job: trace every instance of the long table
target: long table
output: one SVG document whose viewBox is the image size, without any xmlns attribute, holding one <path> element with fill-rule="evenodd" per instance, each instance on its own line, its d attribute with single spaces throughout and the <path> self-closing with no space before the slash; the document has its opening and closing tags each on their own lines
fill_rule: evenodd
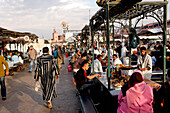
<svg viewBox="0 0 170 113">
<path fill-rule="evenodd" d="M 101 83 L 104 87 L 108 89 L 108 79 L 106 73 L 107 72 L 102 72 L 104 73 L 97 73 L 103 76 L 96 79 L 99 80 L 97 82 Z M 110 87 L 111 89 L 109 91 L 112 96 L 116 96 L 119 95 L 120 91 L 121 91 L 121 87 L 115 87 L 111 84 L 110 83 Z M 154 88 L 156 88 L 160 87 L 160 84 L 159 84 L 155 82 L 145 78 L 144 80 L 145 82 L 146 83 L 150 86 Z"/>
</svg>

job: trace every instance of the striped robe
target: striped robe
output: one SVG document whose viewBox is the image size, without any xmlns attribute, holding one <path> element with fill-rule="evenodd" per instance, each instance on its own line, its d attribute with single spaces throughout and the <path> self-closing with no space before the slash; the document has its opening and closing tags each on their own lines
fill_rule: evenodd
<svg viewBox="0 0 170 113">
<path fill-rule="evenodd" d="M 57 96 L 55 91 L 56 87 L 56 81 L 55 83 L 56 77 L 56 75 L 59 75 L 59 70 L 57 64 L 55 60 L 52 55 L 46 54 L 45 54 L 41 55 L 41 56 L 37 58 L 37 70 L 36 68 L 34 79 L 39 79 L 40 76 L 41 80 L 41 86 L 43 93 L 43 100 L 47 100 L 45 101 L 51 100 Z"/>
</svg>

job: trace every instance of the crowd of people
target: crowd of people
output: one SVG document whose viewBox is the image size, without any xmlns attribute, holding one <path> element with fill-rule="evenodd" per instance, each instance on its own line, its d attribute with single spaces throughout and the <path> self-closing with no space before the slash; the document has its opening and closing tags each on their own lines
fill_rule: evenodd
<svg viewBox="0 0 170 113">
<path fill-rule="evenodd" d="M 149 79 L 150 81 L 152 74 L 152 70 L 157 69 L 161 69 L 159 62 L 162 57 L 163 56 L 159 54 L 157 55 L 150 52 L 156 50 L 161 52 L 163 48 L 161 43 L 155 44 L 147 44 L 140 46 L 133 50 L 131 56 L 133 65 L 137 65 L 137 70 L 133 72 L 130 77 L 129 83 L 122 87 L 121 93 L 119 94 L 118 99 L 119 106 L 117 110 L 118 113 L 126 112 L 139 112 L 152 113 L 153 109 L 152 105 L 154 101 L 153 93 L 153 89 L 144 82 L 144 78 Z M 96 77 L 101 77 L 101 75 L 94 73 L 102 72 L 100 73 L 107 71 L 103 67 L 103 65 L 107 65 L 108 57 L 108 47 L 104 46 L 98 47 L 94 46 L 94 62 L 92 62 L 93 56 L 93 46 L 84 46 L 81 48 L 77 47 L 75 51 L 71 56 L 70 64 L 72 65 L 73 71 L 73 84 L 77 89 L 81 95 L 86 95 L 90 89 L 90 93 L 97 99 L 94 101 L 98 102 L 99 97 L 95 96 L 97 95 L 96 85 L 91 81 Z M 75 50 L 72 48 L 69 49 L 65 47 L 56 46 L 53 50 L 52 55 L 49 54 L 49 48 L 45 46 L 42 50 L 43 54 L 37 54 L 37 52 L 32 45 L 27 51 L 29 56 L 30 61 L 30 65 L 29 72 L 32 72 L 33 68 L 33 63 L 34 65 L 35 74 L 34 78 L 36 82 L 41 82 L 43 93 L 43 99 L 46 100 L 47 106 L 52 109 L 52 99 L 56 97 L 55 87 L 56 83 L 56 78 L 59 78 L 61 68 L 61 64 L 64 64 L 64 54 Z M 6 73 L 2 73 L 5 71 L 0 71 L 0 77 L 1 91 L 2 99 L 5 100 L 6 98 L 5 75 L 9 75 L 9 67 L 7 62 L 11 61 L 22 70 L 24 69 L 24 64 L 23 59 L 20 53 L 14 53 L 9 52 L 5 57 L 0 56 L 0 70 L 4 70 L 3 63 L 6 68 Z M 126 65 L 126 60 L 123 59 L 129 56 L 129 52 L 127 43 L 122 48 L 121 44 L 117 44 L 114 48 L 113 46 L 109 47 L 110 52 L 111 66 L 112 67 L 119 65 Z M 170 91 L 169 89 L 170 87 L 170 78 L 168 75 L 167 81 L 164 85 L 164 89 L 165 93 L 163 94 L 163 98 L 160 104 L 161 108 L 165 112 L 169 111 L 168 105 L 169 99 L 168 95 Z M 169 48 L 168 46 L 167 50 L 168 52 Z M 41 81 L 38 80 L 41 79 Z"/>
<path fill-rule="evenodd" d="M 162 61 L 162 53 L 162 48 L 163 48 L 162 44 L 158 43 L 155 46 L 154 42 L 153 44 L 146 44 L 138 46 L 137 48 L 133 50 L 131 55 L 132 61 L 132 65 L 136 65 L 137 67 L 137 71 L 133 72 L 134 73 L 129 76 L 131 76 L 129 82 L 127 87 L 126 85 L 126 90 L 122 91 L 119 95 L 118 101 L 119 105 L 117 112 L 119 113 L 128 112 L 136 112 L 140 111 L 148 113 L 152 113 L 153 109 L 152 105 L 154 101 L 153 93 L 153 89 L 144 82 L 144 78 L 147 79 L 151 80 L 152 74 L 152 70 L 161 70 L 161 69 L 163 65 L 159 64 L 158 62 Z M 95 77 L 101 75 L 91 74 L 93 73 L 106 71 L 102 68 L 102 64 L 106 62 L 107 60 L 108 55 L 108 51 L 107 47 L 103 46 L 98 47 L 94 47 L 94 62 L 92 63 L 92 57 L 93 59 L 92 50 L 92 46 L 88 48 L 88 47 L 85 46 L 81 49 L 76 49 L 76 53 L 72 56 L 71 63 L 73 67 L 74 76 L 73 77 L 73 85 L 77 85 L 76 86 L 79 92 L 82 92 L 93 89 L 94 91 L 95 84 L 88 82 Z M 122 65 L 126 65 L 126 61 L 122 60 L 126 57 L 128 57 L 129 53 L 128 47 L 126 43 L 124 47 L 122 47 L 119 43 L 118 46 L 113 49 L 113 45 L 110 49 L 111 66 Z M 168 109 L 163 109 L 169 105 L 170 104 L 162 105 L 165 101 L 163 99 L 159 104 L 161 105 L 160 109 L 167 113 Z M 167 95 L 168 90 L 170 83 L 168 78 L 165 87 L 166 91 L 164 90 L 166 93 L 162 94 Z M 165 96 L 166 102 L 170 99 Z M 150 48 L 154 45 L 154 50 Z M 158 53 L 153 55 L 154 51 Z M 88 78 L 90 74 L 92 78 Z M 94 70 L 93 68 L 93 64 L 94 63 Z M 167 47 L 167 51 L 169 50 Z"/>
</svg>

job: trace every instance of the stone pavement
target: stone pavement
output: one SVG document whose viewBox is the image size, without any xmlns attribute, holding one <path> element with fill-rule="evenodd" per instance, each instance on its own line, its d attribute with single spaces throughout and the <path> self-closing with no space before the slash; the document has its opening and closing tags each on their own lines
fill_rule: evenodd
<svg viewBox="0 0 170 113">
<path fill-rule="evenodd" d="M 35 83 L 33 78 L 34 74 L 35 73 L 28 73 L 28 67 L 22 72 L 16 72 L 14 76 L 7 76 L 6 79 L 7 95 L 7 99 L 6 101 L 2 101 L 0 98 L 0 113 L 79 113 L 80 111 L 80 105 L 77 97 L 76 96 L 76 90 L 75 86 L 72 85 L 72 72 L 68 72 L 67 70 L 68 62 L 68 58 L 65 58 L 65 65 L 62 65 L 61 73 L 59 81 L 59 83 L 57 83 L 56 90 L 58 97 L 52 100 L 53 107 L 51 110 L 46 107 L 41 95 L 42 93 L 42 91 L 35 92 L 34 87 Z"/>
</svg>

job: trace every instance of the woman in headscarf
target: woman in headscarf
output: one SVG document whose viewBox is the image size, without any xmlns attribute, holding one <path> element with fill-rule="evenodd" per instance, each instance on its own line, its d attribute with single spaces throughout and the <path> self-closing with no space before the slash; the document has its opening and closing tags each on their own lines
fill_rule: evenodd
<svg viewBox="0 0 170 113">
<path fill-rule="evenodd" d="M 119 106 L 117 110 L 117 113 L 153 113 L 153 109 L 152 105 L 153 99 L 153 91 L 151 87 L 147 85 L 144 81 L 144 77 L 142 72 L 138 70 L 137 71 L 133 71 L 135 72 L 131 75 L 128 85 L 128 87 L 129 89 L 125 91 L 123 90 L 121 90 L 120 95 L 119 93 L 118 100 Z"/>
</svg>

